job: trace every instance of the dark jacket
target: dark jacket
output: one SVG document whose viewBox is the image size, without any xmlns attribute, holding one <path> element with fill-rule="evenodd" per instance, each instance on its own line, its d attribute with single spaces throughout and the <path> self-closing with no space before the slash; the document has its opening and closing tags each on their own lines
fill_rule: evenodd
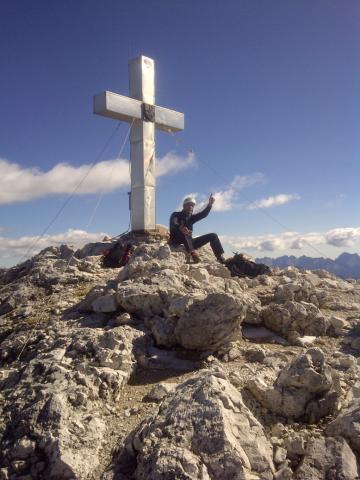
<svg viewBox="0 0 360 480">
<path fill-rule="evenodd" d="M 195 214 L 188 214 L 183 210 L 180 212 L 173 212 L 170 218 L 170 243 L 175 244 L 181 244 L 185 242 L 185 238 L 184 234 L 180 230 L 180 226 L 186 226 L 189 230 L 193 231 L 193 224 L 206 217 L 209 213 L 211 209 L 211 205 L 209 205 L 200 212 Z"/>
</svg>

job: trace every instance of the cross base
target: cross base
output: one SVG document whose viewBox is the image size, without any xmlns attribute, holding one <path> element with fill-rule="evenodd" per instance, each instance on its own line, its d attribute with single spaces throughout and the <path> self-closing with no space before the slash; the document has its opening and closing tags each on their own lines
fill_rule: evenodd
<svg viewBox="0 0 360 480">
<path fill-rule="evenodd" d="M 162 225 L 156 225 L 155 229 L 143 229 L 131 230 L 131 234 L 137 235 L 141 235 L 158 236 L 160 235 L 165 237 L 169 235 L 169 231 L 168 228 Z"/>
<path fill-rule="evenodd" d="M 138 241 L 146 241 L 151 239 L 160 241 L 161 240 L 169 240 L 169 232 L 168 228 L 162 225 L 156 225 L 156 229 L 146 230 L 133 230 L 126 234 L 125 238 L 129 241 L 132 239 Z"/>
</svg>

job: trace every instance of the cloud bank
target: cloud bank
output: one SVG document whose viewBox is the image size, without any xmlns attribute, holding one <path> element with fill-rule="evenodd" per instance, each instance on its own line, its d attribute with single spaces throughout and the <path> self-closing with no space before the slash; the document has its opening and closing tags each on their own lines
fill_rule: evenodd
<svg viewBox="0 0 360 480">
<path fill-rule="evenodd" d="M 356 241 L 360 239 L 360 227 L 348 227 L 346 228 L 335 228 L 323 233 L 312 232 L 303 234 L 296 232 L 287 232 L 277 235 L 272 234 L 260 236 L 222 236 L 221 240 L 231 248 L 237 250 L 251 250 L 265 252 L 271 252 L 277 250 L 299 250 L 307 246 L 328 245 L 338 247 L 350 247 L 354 245 Z"/>
<path fill-rule="evenodd" d="M 75 195 L 91 194 L 102 192 L 107 193 L 128 186 L 130 182 L 129 165 L 127 159 L 108 160 L 97 163 L 92 169 L 90 165 L 73 166 L 65 163 L 58 164 L 46 172 L 36 168 L 25 168 L 15 163 L 12 163 L 5 159 L 0 159 L 0 175 L 1 181 L 0 204 L 7 204 L 22 202 L 57 194 L 70 194 L 77 188 Z M 191 151 L 185 158 L 170 152 L 157 161 L 157 177 L 174 174 L 191 167 L 197 162 L 194 155 Z M 85 180 L 81 183 L 85 176 Z"/>
<path fill-rule="evenodd" d="M 240 251 L 249 250 L 261 252 L 268 252 L 286 250 L 293 250 L 297 251 L 308 246 L 330 245 L 336 247 L 350 247 L 354 245 L 356 241 L 360 239 L 360 227 L 348 227 L 346 228 L 335 228 L 323 233 L 312 232 L 303 234 L 296 232 L 287 232 L 277 235 L 272 234 L 259 236 L 220 236 L 222 242 L 227 245 L 233 250 Z M 18 238 L 12 238 L 0 236 L 0 259 L 19 258 L 25 255 L 31 250 L 30 255 L 34 255 L 44 248 L 53 245 L 60 245 L 64 243 L 78 248 L 87 243 L 99 241 L 107 234 L 103 232 L 91 233 L 77 229 L 70 229 L 65 232 L 52 235 L 46 235 L 39 240 L 37 236 L 25 236 Z M 32 248 L 36 241 L 36 248 Z"/>
<path fill-rule="evenodd" d="M 276 206 L 283 205 L 295 200 L 299 200 L 301 198 L 295 194 L 277 194 L 279 195 L 269 197 L 262 199 L 257 200 L 251 203 L 247 207 L 247 209 L 252 210 L 262 208 L 270 208 Z"/>
<path fill-rule="evenodd" d="M 95 233 L 91 233 L 77 229 L 69 229 L 66 232 L 52 235 L 46 235 L 39 239 L 39 236 L 25 236 L 15 239 L 0 236 L 0 258 L 7 259 L 5 258 L 20 257 L 25 255 L 29 252 L 30 257 L 47 247 L 53 245 L 58 246 L 62 244 L 74 245 L 77 249 L 87 243 L 101 241 L 106 234 L 101 232 Z M 32 248 L 36 244 L 36 248 Z"/>
</svg>

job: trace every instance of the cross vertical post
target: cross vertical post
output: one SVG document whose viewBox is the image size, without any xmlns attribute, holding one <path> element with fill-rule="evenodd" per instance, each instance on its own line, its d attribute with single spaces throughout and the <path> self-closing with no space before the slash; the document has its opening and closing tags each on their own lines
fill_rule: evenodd
<svg viewBox="0 0 360 480">
<path fill-rule="evenodd" d="M 144 118 L 144 111 L 142 120 L 134 120 L 131 128 L 130 139 L 131 181 L 131 225 L 133 231 L 154 230 L 156 223 L 155 194 L 156 181 L 155 178 L 155 124 L 149 119 Z M 146 105 L 153 106 L 155 102 L 154 63 L 152 59 L 141 56 L 134 59 L 129 62 L 129 87 L 131 97 L 141 101 Z"/>
</svg>

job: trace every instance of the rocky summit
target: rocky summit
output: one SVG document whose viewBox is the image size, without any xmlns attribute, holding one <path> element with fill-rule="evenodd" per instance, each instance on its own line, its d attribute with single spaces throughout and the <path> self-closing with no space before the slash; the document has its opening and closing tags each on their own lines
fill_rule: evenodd
<svg viewBox="0 0 360 480">
<path fill-rule="evenodd" d="M 0 480 L 54 479 L 113 480 L 222 480 L 359 479 L 360 452 L 360 280 L 340 279 L 324 270 L 311 271 L 288 267 L 252 279 L 233 277 L 225 266 L 216 262 L 210 249 L 200 249 L 201 264 L 187 264 L 184 250 L 170 248 L 164 240 L 149 237 L 138 239 L 129 262 L 122 268 L 103 269 L 100 253 L 107 245 L 89 246 L 75 252 L 69 246 L 51 247 L 16 267 L 0 270 Z"/>
</svg>

